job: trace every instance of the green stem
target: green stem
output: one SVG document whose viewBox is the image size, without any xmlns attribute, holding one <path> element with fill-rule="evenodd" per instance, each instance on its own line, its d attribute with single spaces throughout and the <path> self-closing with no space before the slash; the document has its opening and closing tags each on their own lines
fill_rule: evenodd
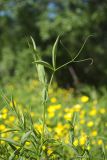
<svg viewBox="0 0 107 160">
<path fill-rule="evenodd" d="M 41 142 L 41 146 L 42 148 L 44 137 L 45 129 L 45 125 L 46 121 L 45 123 L 46 119 L 46 102 L 44 102 L 43 105 L 43 126 L 42 131 Z"/>
<path fill-rule="evenodd" d="M 50 87 L 52 82 L 55 71 L 54 71 L 51 76 L 50 82 L 49 83 L 49 87 Z"/>
</svg>

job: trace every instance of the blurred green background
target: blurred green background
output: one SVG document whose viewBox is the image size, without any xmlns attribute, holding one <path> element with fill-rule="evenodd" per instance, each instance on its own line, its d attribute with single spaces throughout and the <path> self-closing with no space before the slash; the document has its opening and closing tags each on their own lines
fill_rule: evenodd
<svg viewBox="0 0 107 160">
<path fill-rule="evenodd" d="M 6 83 L 13 79 L 18 80 L 16 81 L 26 80 L 34 78 L 36 73 L 34 64 L 32 64 L 33 58 L 33 52 L 29 49 L 28 44 L 31 35 L 35 40 L 39 51 L 42 57 L 49 62 L 51 61 L 51 55 L 52 47 L 54 43 L 57 36 L 63 33 L 61 40 L 65 47 L 65 49 L 60 42 L 58 46 L 57 61 L 58 66 L 69 60 L 78 53 L 81 47 L 87 36 L 92 35 L 87 42 L 78 59 L 82 59 L 92 57 L 94 61 L 93 65 L 89 65 L 90 62 L 73 63 L 63 70 L 57 73 L 55 78 L 59 85 L 67 88 L 73 85 L 83 84 L 87 84 L 91 85 L 98 86 L 106 85 L 107 77 L 107 41 L 107 1 L 105 0 L 99 1 L 101 0 L 25 0 L 0 0 L 0 81 L 5 84 Z M 70 55 L 67 52 L 69 49 Z"/>
</svg>

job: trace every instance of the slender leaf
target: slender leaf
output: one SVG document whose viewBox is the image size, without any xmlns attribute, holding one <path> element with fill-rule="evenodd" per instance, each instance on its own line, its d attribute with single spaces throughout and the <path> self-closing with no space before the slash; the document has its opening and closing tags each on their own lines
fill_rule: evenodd
<svg viewBox="0 0 107 160">
<path fill-rule="evenodd" d="M 24 145 L 28 138 L 32 132 L 33 131 L 29 131 L 23 135 L 21 139 L 21 144 Z"/>
<path fill-rule="evenodd" d="M 33 63 L 39 64 L 44 66 L 45 67 L 50 69 L 53 70 L 53 67 L 47 62 L 41 60 L 39 61 L 34 61 Z"/>
<path fill-rule="evenodd" d="M 52 61 L 53 67 L 55 70 L 56 66 L 56 57 L 57 47 L 59 39 L 60 36 L 58 36 L 54 44 L 52 51 Z"/>
</svg>

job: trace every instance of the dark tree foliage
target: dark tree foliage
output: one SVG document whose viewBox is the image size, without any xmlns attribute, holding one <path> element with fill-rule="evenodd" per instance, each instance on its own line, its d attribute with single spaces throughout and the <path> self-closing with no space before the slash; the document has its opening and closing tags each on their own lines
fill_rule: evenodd
<svg viewBox="0 0 107 160">
<path fill-rule="evenodd" d="M 1 0 L 0 3 L 0 79 L 7 81 L 10 75 L 12 77 L 17 77 L 24 76 L 25 79 L 32 77 L 35 68 L 31 63 L 33 60 L 32 55 L 32 51 L 28 47 L 27 43 L 29 36 L 33 36 L 36 42 L 38 49 L 40 53 L 47 61 L 51 61 L 51 54 L 52 46 L 56 38 L 60 34 L 62 34 L 61 40 L 65 47 L 59 42 L 57 57 L 57 65 L 60 65 L 75 56 L 78 52 L 87 36 L 94 35 L 87 42 L 78 59 L 82 59 L 92 57 L 94 61 L 94 65 L 90 66 L 88 61 L 79 63 L 74 63 L 67 68 L 62 72 L 57 73 L 56 79 L 60 85 L 68 86 L 72 84 L 83 83 L 87 83 L 97 85 L 106 84 L 107 76 L 107 58 L 106 54 L 107 50 L 107 18 L 107 0 L 67 0 L 69 1 L 61 0 L 26 0 L 6 0 L 8 1 Z"/>
</svg>

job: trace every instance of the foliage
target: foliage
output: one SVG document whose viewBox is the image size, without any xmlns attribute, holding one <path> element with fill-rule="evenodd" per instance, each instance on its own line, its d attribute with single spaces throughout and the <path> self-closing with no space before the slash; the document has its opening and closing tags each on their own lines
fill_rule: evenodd
<svg viewBox="0 0 107 160">
<path fill-rule="evenodd" d="M 69 75 L 69 70 L 72 66 L 74 70 L 78 79 L 78 81 L 91 83 L 96 85 L 106 82 L 106 70 L 107 66 L 106 59 L 106 36 L 106 30 L 107 26 L 106 19 L 107 6 L 105 0 L 101 1 L 93 1 L 89 0 L 85 1 L 80 0 L 56 1 L 50 1 L 46 0 L 44 1 L 34 0 L 18 1 L 8 0 L 5 2 L 1 0 L 0 5 L 0 43 L 0 60 L 1 58 L 0 69 L 1 77 L 3 80 L 3 73 L 10 75 L 12 70 L 12 76 L 18 73 L 19 77 L 23 72 L 23 67 L 27 68 L 29 68 L 32 77 L 31 58 L 27 58 L 26 62 L 23 57 L 28 57 L 26 49 L 27 48 L 26 44 L 25 39 L 31 35 L 34 37 L 39 48 L 41 54 L 44 58 L 50 62 L 51 56 L 51 51 L 52 45 L 58 35 L 64 33 L 63 37 L 61 39 L 64 45 L 70 52 L 70 56 L 66 56 L 68 52 L 59 43 L 58 52 L 57 64 L 61 65 L 70 59 L 71 55 L 72 57 L 78 52 L 86 37 L 92 34 L 95 36 L 89 40 L 85 46 L 81 56 L 82 59 L 88 57 L 92 57 L 94 60 L 94 64 L 92 68 L 84 63 L 79 64 L 79 66 L 74 64 L 70 66 L 62 72 L 60 71 L 56 76 L 57 81 L 60 77 L 61 81 L 57 83 L 68 86 L 73 80 L 73 74 Z M 9 54 L 11 58 L 12 64 L 9 68 L 5 65 L 8 58 L 5 57 L 9 55 L 4 52 L 5 48 L 8 49 Z M 21 59 L 15 57 L 22 57 L 23 66 L 19 68 Z M 66 80 L 63 75 L 63 72 L 67 78 Z M 29 77 L 28 75 L 25 75 L 25 79 Z M 6 67 L 4 67 L 2 70 L 2 65 Z"/>
<path fill-rule="evenodd" d="M 52 65 L 42 60 L 39 54 L 34 41 L 32 37 L 31 38 L 33 46 L 33 50 L 35 53 L 34 57 L 34 61 L 35 62 L 40 84 L 36 81 L 32 81 L 29 86 L 24 84 L 22 89 L 26 89 L 26 94 L 32 94 L 32 99 L 31 106 L 35 98 L 33 92 L 35 87 L 43 91 L 39 98 L 37 96 L 36 107 L 33 107 L 33 112 L 29 106 L 27 101 L 27 108 L 23 107 L 21 100 L 23 101 L 25 96 L 24 91 L 19 89 L 19 94 L 18 91 L 17 86 L 7 85 L 7 91 L 13 89 L 14 96 L 18 93 L 21 97 L 18 105 L 12 95 L 10 100 L 7 95 L 2 90 L 1 95 L 5 101 L 7 108 L 5 107 L 2 108 L 0 114 L 0 142 L 1 146 L 0 151 L 0 159 L 18 160 L 20 159 L 25 160 L 29 159 L 36 160 L 48 159 L 52 160 L 57 159 L 68 160 L 72 159 L 77 160 L 77 159 L 84 160 L 90 160 L 94 158 L 95 160 L 100 159 L 105 160 L 107 155 L 105 151 L 107 147 L 106 144 L 106 133 L 103 133 L 104 129 L 106 125 L 106 108 L 100 106 L 95 93 L 91 91 L 91 96 L 85 95 L 81 96 L 79 93 L 78 98 L 75 98 L 75 91 L 73 94 L 73 89 L 68 90 L 63 90 L 55 88 L 56 92 L 52 90 L 55 89 L 51 87 L 52 80 L 54 75 L 57 71 L 71 63 L 76 62 L 76 58 L 80 55 L 80 51 L 76 56 L 66 63 L 58 67 L 56 65 L 57 43 L 58 45 L 59 36 L 56 40 L 53 46 L 52 53 Z M 51 69 L 51 78 L 48 80 L 45 72 L 45 68 Z M 58 96 L 61 103 L 58 103 L 56 96 Z M 98 128 L 103 121 L 105 123 Z M 37 115 L 41 119 L 38 121 Z M 90 102 L 89 99 L 92 97 L 93 98 Z M 85 60 L 90 60 L 89 58 Z M 50 96 L 50 101 L 48 100 Z M 97 118 L 97 117 L 98 115 L 101 115 Z M 43 111 L 43 116 L 42 113 L 42 109 Z M 18 95 L 16 98 L 18 99 Z M 85 59 L 81 60 L 84 61 Z M 61 98 L 64 97 L 64 99 Z"/>
</svg>

